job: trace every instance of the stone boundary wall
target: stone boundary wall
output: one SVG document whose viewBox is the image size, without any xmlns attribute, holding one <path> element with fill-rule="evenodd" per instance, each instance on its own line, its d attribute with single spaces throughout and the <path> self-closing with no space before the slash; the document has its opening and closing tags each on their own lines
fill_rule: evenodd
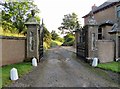
<svg viewBox="0 0 120 89">
<path fill-rule="evenodd" d="M 100 63 L 103 63 L 110 62 L 114 61 L 114 52 L 115 54 L 114 49 L 115 45 L 113 41 L 107 40 L 99 40 L 97 41 L 98 53 L 98 57 L 100 61 Z"/>
<path fill-rule="evenodd" d="M 0 66 L 9 65 L 10 64 L 22 62 L 26 57 L 26 37 L 18 37 L 4 36 L 0 36 L 0 50 L 1 48 L 0 55 Z"/>
</svg>

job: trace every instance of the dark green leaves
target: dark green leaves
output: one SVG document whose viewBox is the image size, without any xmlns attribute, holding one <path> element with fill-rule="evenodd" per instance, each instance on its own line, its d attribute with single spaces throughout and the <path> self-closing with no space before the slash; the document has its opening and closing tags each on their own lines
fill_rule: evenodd
<svg viewBox="0 0 120 89">
<path fill-rule="evenodd" d="M 60 27 L 58 28 L 61 32 L 62 34 L 69 33 L 73 33 L 73 29 L 74 31 L 75 29 L 80 27 L 80 25 L 76 14 L 74 13 L 70 14 L 64 15 L 63 22 L 62 22 Z"/>
</svg>

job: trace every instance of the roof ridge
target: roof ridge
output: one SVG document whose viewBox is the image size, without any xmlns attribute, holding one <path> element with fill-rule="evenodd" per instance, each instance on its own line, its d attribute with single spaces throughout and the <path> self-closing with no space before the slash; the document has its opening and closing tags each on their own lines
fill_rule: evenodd
<svg viewBox="0 0 120 89">
<path fill-rule="evenodd" d="M 104 2 L 104 3 L 97 7 L 93 10 L 90 10 L 94 13 L 106 7 L 115 3 L 120 2 L 120 0 L 108 0 Z M 87 15 L 83 16 L 83 18 L 89 15 L 89 12 Z"/>
</svg>

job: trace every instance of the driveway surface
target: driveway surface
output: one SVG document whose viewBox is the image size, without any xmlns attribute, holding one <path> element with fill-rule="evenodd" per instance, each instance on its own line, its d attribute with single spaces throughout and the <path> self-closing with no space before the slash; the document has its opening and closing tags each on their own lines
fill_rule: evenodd
<svg viewBox="0 0 120 89">
<path fill-rule="evenodd" d="M 112 80 L 111 77 L 108 76 L 106 72 L 103 71 L 96 68 L 91 67 L 91 66 L 83 61 L 79 60 L 81 59 L 76 58 L 75 53 L 71 52 L 71 51 L 64 47 L 56 47 L 48 50 L 44 56 L 43 60 L 39 63 L 37 67 L 34 67 L 32 71 L 28 74 L 18 80 L 14 83 L 9 86 L 10 87 L 118 87 L 118 83 Z M 117 75 L 116 77 L 118 77 Z"/>
</svg>

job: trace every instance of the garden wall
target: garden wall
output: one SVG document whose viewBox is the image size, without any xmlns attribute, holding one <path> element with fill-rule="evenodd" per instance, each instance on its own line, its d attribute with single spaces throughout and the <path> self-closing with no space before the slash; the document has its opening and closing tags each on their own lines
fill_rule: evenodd
<svg viewBox="0 0 120 89">
<path fill-rule="evenodd" d="M 0 49 L 3 51 L 0 51 L 0 58 L 3 58 L 1 59 L 0 60 L 2 60 L 2 63 L 0 63 L 1 64 L 3 65 L 0 65 L 1 66 L 10 64 L 22 62 L 25 58 L 26 56 L 26 38 L 24 37 L 12 37 L 4 36 L 0 36 L 0 43 L 1 41 L 0 45 Z"/>
<path fill-rule="evenodd" d="M 107 40 L 100 40 L 97 42 L 98 52 L 98 57 L 100 61 L 100 63 L 103 63 L 110 62 L 114 61 L 114 48 L 115 46 L 113 41 Z"/>
</svg>

